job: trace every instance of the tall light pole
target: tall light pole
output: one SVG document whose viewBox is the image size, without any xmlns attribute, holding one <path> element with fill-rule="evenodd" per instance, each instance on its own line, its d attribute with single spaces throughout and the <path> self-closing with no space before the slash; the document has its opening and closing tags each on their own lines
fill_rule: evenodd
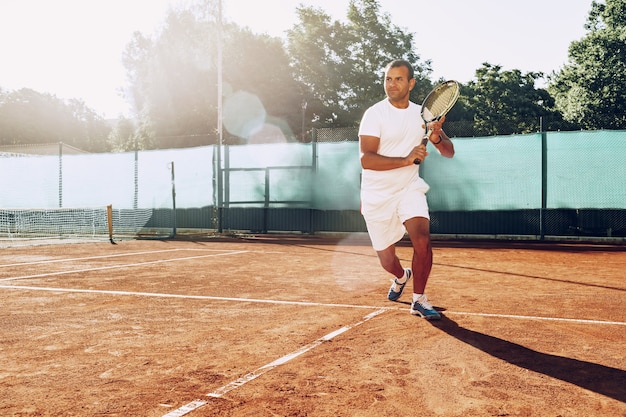
<svg viewBox="0 0 626 417">
<path fill-rule="evenodd" d="M 222 15 L 222 0 L 218 0 L 217 30 L 218 32 L 217 47 L 217 129 L 218 133 L 217 166 L 215 171 L 217 176 L 216 187 L 217 185 L 217 202 L 216 200 L 218 219 L 218 231 L 220 234 L 223 230 L 223 185 L 222 160 L 223 132 L 223 81 L 222 77 L 223 57 L 223 38 Z"/>
<path fill-rule="evenodd" d="M 223 26 L 222 17 L 223 13 L 222 4 L 222 0 L 218 0 L 218 5 L 217 28 L 218 32 L 217 47 L 217 103 L 218 112 L 217 125 L 219 139 L 217 144 L 221 147 L 223 144 L 222 112 L 223 90 L 223 76 L 222 72 L 223 68 Z"/>
<path fill-rule="evenodd" d="M 302 143 L 306 142 L 305 121 L 305 117 L 307 106 L 308 105 L 307 101 L 303 98 L 301 103 L 302 115 L 301 137 Z"/>
</svg>

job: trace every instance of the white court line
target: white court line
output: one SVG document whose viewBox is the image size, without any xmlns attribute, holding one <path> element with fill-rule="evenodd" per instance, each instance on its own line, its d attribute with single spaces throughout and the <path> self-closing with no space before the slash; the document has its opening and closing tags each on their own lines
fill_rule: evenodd
<svg viewBox="0 0 626 417">
<path fill-rule="evenodd" d="M 206 395 L 210 397 L 217 398 L 257 378 L 267 372 L 318 346 L 325 341 L 330 340 L 336 336 L 343 333 L 351 328 L 355 327 L 374 317 L 387 311 L 396 310 L 404 310 L 404 307 L 382 307 L 341 304 L 334 304 L 307 302 L 254 299 L 225 297 L 184 295 L 121 291 L 57 288 L 4 285 L 0 285 L 1 289 L 11 289 L 35 291 L 46 291 L 80 293 L 91 293 L 117 295 L 154 297 L 169 298 L 196 299 L 258 303 L 281 304 L 308 306 L 353 308 L 368 309 L 378 309 L 366 316 L 360 321 L 350 326 L 346 326 L 323 337 L 250 373 Z M 622 322 L 560 318 L 481 313 L 445 311 L 446 315 L 459 315 L 528 320 L 539 320 L 591 324 L 617 325 L 626 326 L 626 322 Z M 183 416 L 207 404 L 209 400 L 195 400 L 183 406 L 164 415 L 163 417 L 178 417 Z"/>
<path fill-rule="evenodd" d="M 229 301 L 241 303 L 258 303 L 282 305 L 291 305 L 315 307 L 326 307 L 360 309 L 376 309 L 388 311 L 399 311 L 407 309 L 403 306 L 386 307 L 382 306 L 360 305 L 298 301 L 228 297 L 161 293 L 138 292 L 111 290 L 77 289 L 70 288 L 5 285 L 0 284 L 0 289 L 10 289 L 32 291 L 39 291 L 98 294 L 148 297 L 223 301 Z M 532 316 L 499 314 L 474 312 L 445 311 L 443 315 L 457 315 L 526 320 L 552 321 L 587 324 L 594 324 L 626 326 L 626 322 L 583 319 L 563 318 Z"/>
<path fill-rule="evenodd" d="M 233 252 L 232 250 L 218 249 L 180 248 L 175 249 L 157 250 L 152 251 L 132 252 L 109 255 L 93 256 L 77 258 L 70 258 L 56 259 L 37 261 L 8 264 L 0 264 L 0 268 L 8 267 L 23 266 L 68 262 L 87 260 L 102 259 L 121 257 L 130 256 L 143 255 L 179 251 L 200 251 L 223 252 Z"/>
<path fill-rule="evenodd" d="M 348 325 L 326 335 L 303 347 L 261 367 L 229 383 L 206 395 L 207 397 L 219 398 L 231 391 L 246 384 L 271 370 L 292 360 L 305 353 L 310 351 L 325 342 L 331 340 L 335 337 L 353 328 L 358 326 L 379 315 L 388 310 L 380 309 L 369 314 L 359 321 L 351 325 Z M 196 400 L 183 406 L 162 416 L 165 417 L 180 417 L 189 413 L 207 404 L 209 400 Z"/>
<path fill-rule="evenodd" d="M 70 288 L 52 287 L 21 286 L 17 285 L 0 285 L 0 289 L 11 289 L 33 291 L 68 292 L 69 293 L 86 293 L 110 295 L 137 296 L 148 297 L 205 300 L 218 301 L 232 301 L 242 303 L 259 303 L 283 305 L 292 305 L 322 307 L 349 308 L 356 309 L 372 309 L 395 310 L 399 308 L 395 307 L 390 307 L 364 306 L 345 304 L 321 303 L 315 302 L 256 299 L 210 296 L 160 293 L 135 292 L 112 290 L 74 289 Z"/>
<path fill-rule="evenodd" d="M 555 321 L 575 323 L 590 324 L 598 324 L 621 325 L 626 325 L 626 322 L 609 321 L 605 321 L 586 319 L 559 318 L 553 317 L 528 316 L 518 315 L 497 314 L 485 313 L 459 312 L 445 312 L 445 314 L 488 317 L 501 318 L 521 319 L 526 320 L 532 320 Z"/>
<path fill-rule="evenodd" d="M 186 257 L 152 261 L 127 264 L 122 264 L 100 267 L 56 272 L 39 274 L 14 277 L 4 278 L 0 279 L 0 282 L 11 281 L 23 279 L 29 279 L 70 274 L 114 269 L 135 267 L 156 264 L 167 263 L 171 262 L 212 257 L 232 255 L 246 253 L 249 251 L 228 251 L 230 252 L 216 254 L 202 255 Z"/>
</svg>

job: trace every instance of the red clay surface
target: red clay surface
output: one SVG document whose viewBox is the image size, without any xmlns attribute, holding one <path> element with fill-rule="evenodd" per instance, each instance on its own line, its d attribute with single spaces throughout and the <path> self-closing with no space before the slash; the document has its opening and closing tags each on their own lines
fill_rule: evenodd
<svg viewBox="0 0 626 417">
<path fill-rule="evenodd" d="M 386 301 L 390 278 L 380 267 L 366 237 L 361 234 L 337 238 L 273 236 L 189 241 L 132 241 L 10 248 L 0 250 L 0 416 L 346 416 L 542 416 L 626 416 L 626 248 L 574 245 L 435 243 L 434 266 L 427 290 L 430 300 L 444 315 L 440 322 L 429 322 L 408 314 L 410 293 L 396 303 Z M 408 267 L 411 249 L 403 244 L 397 253 Z"/>
</svg>

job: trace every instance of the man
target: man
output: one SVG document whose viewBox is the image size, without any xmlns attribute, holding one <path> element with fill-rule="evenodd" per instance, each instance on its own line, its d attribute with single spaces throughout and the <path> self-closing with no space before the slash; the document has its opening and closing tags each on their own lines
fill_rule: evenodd
<svg viewBox="0 0 626 417">
<path fill-rule="evenodd" d="M 366 110 L 359 127 L 360 159 L 362 167 L 361 208 L 372 244 L 383 269 L 395 276 L 388 294 L 389 301 L 398 301 L 408 281 L 413 277 L 413 296 L 410 312 L 430 320 L 441 318 L 429 302 L 424 292 L 432 265 L 432 251 L 429 226 L 429 214 L 426 196 L 429 186 L 419 175 L 419 166 L 413 162 L 417 159 L 423 161 L 428 155 L 425 145 L 420 144 L 425 132 L 420 113 L 422 107 L 408 100 L 409 96 L 416 83 L 412 66 L 408 61 L 396 60 L 386 66 L 384 84 L 386 98 Z M 454 145 L 442 129 L 443 119 L 429 124 L 429 140 L 443 157 L 454 157 Z M 402 239 L 407 232 L 413 247 L 411 267 L 404 269 L 396 255 L 395 244 Z"/>
</svg>

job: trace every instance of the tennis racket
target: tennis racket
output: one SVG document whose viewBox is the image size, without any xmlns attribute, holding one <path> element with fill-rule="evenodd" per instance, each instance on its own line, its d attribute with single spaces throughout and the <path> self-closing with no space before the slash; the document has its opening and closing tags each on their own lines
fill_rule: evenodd
<svg viewBox="0 0 626 417">
<path fill-rule="evenodd" d="M 458 82 L 450 80 L 437 85 L 427 96 L 423 102 L 421 110 L 421 116 L 423 120 L 426 131 L 421 143 L 421 144 L 426 145 L 429 139 L 428 128 L 428 124 L 438 120 L 449 112 L 456 102 L 460 93 L 460 86 Z M 420 164 L 422 160 L 415 159 L 414 164 Z"/>
</svg>

